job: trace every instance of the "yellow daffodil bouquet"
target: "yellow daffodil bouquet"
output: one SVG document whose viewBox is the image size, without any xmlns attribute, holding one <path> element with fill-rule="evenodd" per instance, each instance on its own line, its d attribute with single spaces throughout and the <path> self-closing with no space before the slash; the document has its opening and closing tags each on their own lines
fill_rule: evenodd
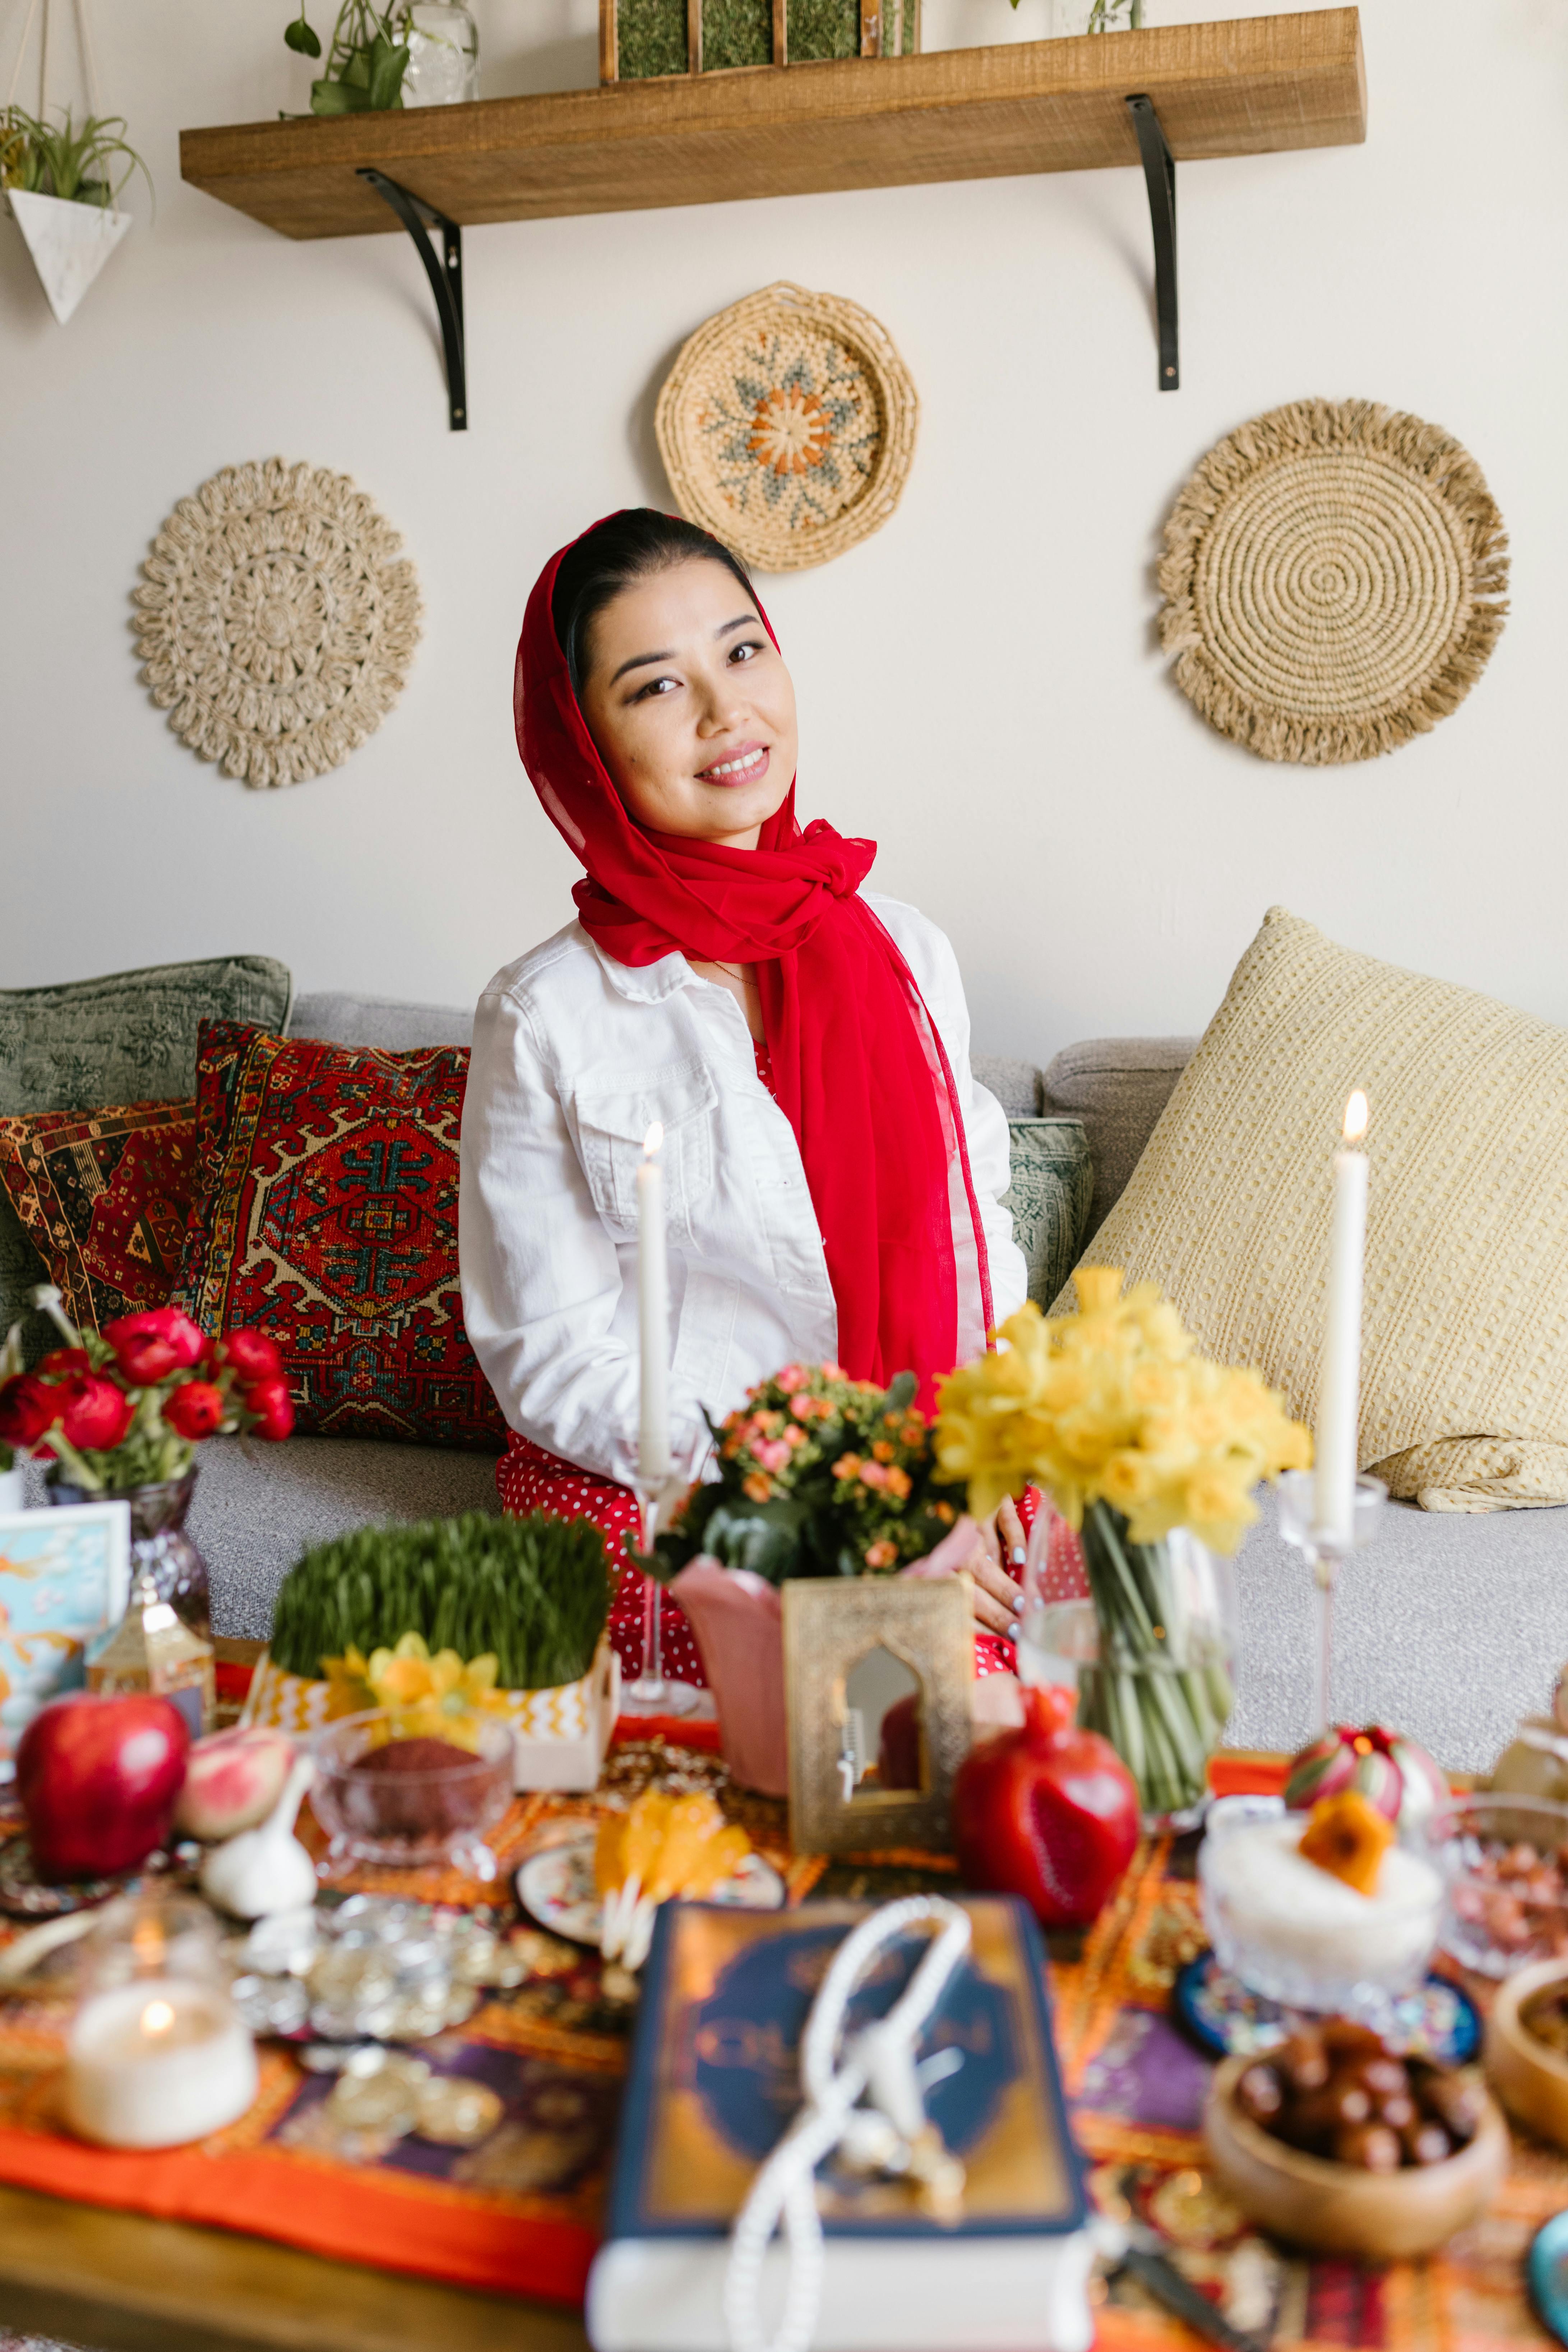
<svg viewBox="0 0 1568 2352">
<path fill-rule="evenodd" d="M 997 1349 L 942 1382 L 935 1445 L 939 1476 L 967 1484 L 970 1510 L 982 1517 L 1033 1481 L 1080 1536 L 1099 1629 L 1099 1660 L 1080 1674 L 1080 1719 L 1111 1738 L 1138 1780 L 1147 1811 L 1163 1816 L 1184 1814 L 1203 1798 L 1207 1762 L 1232 1706 L 1227 1629 L 1194 1600 L 1194 1552 L 1182 1530 L 1215 1552 L 1232 1554 L 1257 1513 L 1251 1492 L 1259 1481 L 1311 1463 L 1311 1439 L 1256 1373 L 1207 1361 L 1154 1283 L 1136 1283 L 1124 1292 L 1120 1270 L 1081 1267 L 1076 1276 L 1079 1312 L 1047 1320 L 1031 1302 L 1000 1327 Z"/>
</svg>

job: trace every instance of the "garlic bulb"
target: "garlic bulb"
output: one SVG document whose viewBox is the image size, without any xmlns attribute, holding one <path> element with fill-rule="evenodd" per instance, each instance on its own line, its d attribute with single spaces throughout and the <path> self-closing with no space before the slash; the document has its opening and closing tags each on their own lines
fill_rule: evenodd
<svg viewBox="0 0 1568 2352">
<path fill-rule="evenodd" d="M 299 1807 L 316 1769 L 310 1756 L 300 1755 L 290 1769 L 276 1805 L 265 1822 L 209 1850 L 199 1874 L 202 1890 L 213 1903 L 237 1917 L 248 1920 L 311 1904 L 317 1890 L 317 1873 L 310 1854 L 293 1832 Z"/>
</svg>

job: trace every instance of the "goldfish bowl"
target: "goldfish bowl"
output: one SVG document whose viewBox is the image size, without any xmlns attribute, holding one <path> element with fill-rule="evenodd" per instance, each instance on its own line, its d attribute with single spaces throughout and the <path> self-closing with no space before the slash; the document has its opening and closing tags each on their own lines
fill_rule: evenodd
<svg viewBox="0 0 1568 2352">
<path fill-rule="evenodd" d="M 514 1746 L 510 1722 L 479 1712 L 437 1717 L 426 1708 L 368 1710 L 331 1723 L 309 1742 L 318 1769 L 310 1801 L 330 1842 L 321 1874 L 328 1877 L 353 1864 L 456 1867 L 486 1883 L 497 1876 L 497 1859 L 484 1839 L 507 1811 L 512 1794 Z"/>
</svg>

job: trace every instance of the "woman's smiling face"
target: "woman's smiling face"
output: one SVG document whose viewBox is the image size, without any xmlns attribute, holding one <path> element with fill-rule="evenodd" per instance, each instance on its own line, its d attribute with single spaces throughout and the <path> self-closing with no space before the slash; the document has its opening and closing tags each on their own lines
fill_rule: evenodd
<svg viewBox="0 0 1568 2352">
<path fill-rule="evenodd" d="M 761 827 L 784 800 L 796 770 L 797 735 L 793 680 L 743 586 L 721 562 L 697 557 L 637 581 L 619 592 L 590 624 L 580 701 L 584 716 L 622 802 L 635 822 L 653 831 L 754 849 Z"/>
</svg>

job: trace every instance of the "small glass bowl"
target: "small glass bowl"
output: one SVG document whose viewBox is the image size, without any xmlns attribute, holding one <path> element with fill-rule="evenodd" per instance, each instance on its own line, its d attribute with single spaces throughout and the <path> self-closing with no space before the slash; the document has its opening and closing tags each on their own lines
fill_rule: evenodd
<svg viewBox="0 0 1568 2352">
<path fill-rule="evenodd" d="M 370 1863 L 398 1867 L 447 1864 L 487 1882 L 496 1877 L 498 1865 L 484 1836 L 503 1816 L 513 1794 L 514 1743 L 510 1724 L 496 1717 L 473 1712 L 433 1728 L 427 1714 L 379 1708 L 342 1718 L 316 1734 L 310 1744 L 318 1769 L 310 1801 L 331 1843 L 324 1864 L 328 1874 L 348 1863 Z M 452 1753 L 409 1769 L 393 1759 L 414 1740 L 438 1741 Z"/>
<path fill-rule="evenodd" d="M 1392 2015 L 1394 2002 L 1422 1981 L 1436 1948 L 1443 1909 L 1443 1883 L 1434 1857 L 1395 1847 L 1386 1858 L 1407 1885 L 1363 1898 L 1323 1874 L 1321 1917 L 1303 1909 L 1291 1886 L 1268 1866 L 1270 1848 L 1298 1843 L 1310 1816 L 1288 1813 L 1280 1798 L 1235 1797 L 1211 1804 L 1198 1862 L 1205 1919 L 1218 1961 L 1252 1992 L 1289 2008 L 1352 2016 L 1380 2029 Z M 1239 1853 L 1230 1849 L 1243 1832 L 1247 1842 Z"/>
<path fill-rule="evenodd" d="M 1450 1956 L 1479 1973 L 1499 1979 L 1543 1959 L 1568 1958 L 1568 1803 L 1542 1798 L 1479 1792 L 1453 1801 L 1437 1857 L 1447 1884 L 1442 1943 Z"/>
</svg>

